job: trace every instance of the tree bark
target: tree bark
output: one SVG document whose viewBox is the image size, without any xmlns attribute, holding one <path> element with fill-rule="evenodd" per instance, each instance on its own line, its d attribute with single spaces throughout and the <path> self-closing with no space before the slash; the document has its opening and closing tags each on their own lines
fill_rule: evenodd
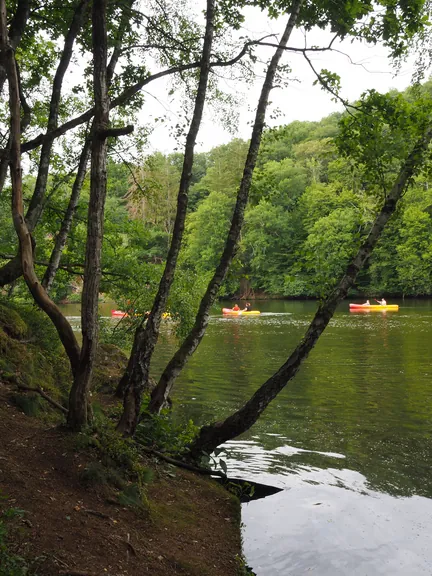
<svg viewBox="0 0 432 576">
<path fill-rule="evenodd" d="M 382 209 L 376 218 L 367 238 L 361 246 L 356 256 L 348 266 L 344 276 L 339 284 L 329 296 L 319 307 L 303 339 L 279 370 L 268 379 L 242 408 L 223 421 L 202 427 L 198 436 L 191 446 L 191 458 L 198 458 L 204 452 L 210 453 L 219 445 L 235 437 L 249 429 L 257 420 L 270 403 L 295 375 L 327 326 L 333 315 L 338 304 L 343 300 L 354 283 L 357 275 L 369 258 L 389 219 L 395 211 L 398 202 L 415 174 L 423 162 L 427 150 L 432 139 L 432 126 L 430 126 L 414 148 L 403 165 L 395 182 L 383 205 Z"/>
<path fill-rule="evenodd" d="M 207 0 L 206 21 L 206 28 L 204 38 L 199 79 L 193 115 L 186 141 L 183 165 L 177 200 L 177 208 L 171 243 L 165 267 L 152 308 L 144 329 L 136 332 L 133 349 L 132 366 L 129 378 L 129 383 L 124 400 L 124 410 L 117 429 L 125 435 L 133 435 L 138 421 L 143 391 L 148 384 L 150 362 L 158 339 L 161 319 L 165 308 L 174 277 L 178 257 L 182 243 L 188 200 L 188 193 L 192 176 L 195 143 L 201 122 L 205 103 L 210 67 L 211 49 L 213 41 L 215 11 L 214 0 Z"/>
<path fill-rule="evenodd" d="M 177 377 L 202 340 L 208 324 L 210 309 L 225 278 L 237 250 L 251 183 L 263 132 L 269 95 L 271 91 L 279 62 L 292 32 L 295 27 L 303 0 L 296 0 L 293 4 L 289 19 L 279 45 L 272 58 L 268 67 L 258 104 L 249 148 L 230 228 L 223 253 L 215 273 L 208 286 L 199 308 L 194 325 L 180 347 L 166 367 L 156 387 L 152 393 L 149 408 L 151 412 L 159 412 L 170 392 Z"/>
<path fill-rule="evenodd" d="M 34 268 L 32 239 L 24 218 L 23 207 L 21 163 L 20 140 L 21 131 L 19 87 L 14 52 L 8 40 L 7 27 L 7 18 L 5 0 L 0 0 L 0 43 L 9 86 L 9 102 L 11 122 L 11 152 L 10 169 L 12 185 L 12 213 L 14 225 L 19 241 L 21 264 L 26 283 L 36 302 L 47 314 L 53 322 L 59 334 L 61 340 L 69 357 L 73 373 L 77 367 L 79 358 L 79 347 L 71 327 L 56 305 L 50 300 L 45 291 L 41 286 L 36 275 Z"/>
<path fill-rule="evenodd" d="M 74 430 L 79 431 L 89 423 L 89 404 L 88 399 L 89 387 L 98 341 L 98 301 L 101 272 L 101 260 L 106 189 L 107 139 L 101 134 L 107 130 L 109 122 L 109 107 L 107 77 L 107 29 L 106 18 L 107 0 L 93 0 L 92 19 L 93 69 L 95 111 L 91 155 L 91 178 L 87 228 L 87 237 L 81 317 L 82 329 L 82 345 L 79 366 L 74 378 L 69 400 L 68 426 Z"/>
<path fill-rule="evenodd" d="M 80 157 L 79 164 L 71 195 L 67 209 L 58 234 L 55 241 L 55 245 L 51 254 L 48 266 L 42 280 L 42 285 L 49 294 L 59 266 L 62 254 L 66 244 L 78 204 L 82 187 L 86 173 L 88 161 L 90 156 L 91 144 L 91 140 L 86 140 Z"/>
</svg>

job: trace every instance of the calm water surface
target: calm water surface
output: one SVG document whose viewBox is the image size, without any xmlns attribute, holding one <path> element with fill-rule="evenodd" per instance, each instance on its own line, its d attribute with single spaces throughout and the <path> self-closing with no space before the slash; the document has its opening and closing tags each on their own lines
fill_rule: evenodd
<svg viewBox="0 0 432 576">
<path fill-rule="evenodd" d="M 431 381 L 432 301 L 404 301 L 399 312 L 351 314 L 346 303 L 342 306 L 297 376 L 276 399 L 256 425 L 240 439 L 227 445 L 227 461 L 231 474 L 282 487 L 283 491 L 273 496 L 243 505 L 244 549 L 248 562 L 259 576 L 315 574 L 321 576 L 432 575 L 432 440 L 432 388 Z M 261 302 L 256 304 L 265 314 L 259 317 L 213 318 L 203 342 L 178 384 L 174 397 L 179 418 L 192 418 L 200 423 L 224 417 L 243 403 L 264 380 L 280 366 L 303 334 L 316 308 L 314 302 Z M 170 355 L 170 340 L 168 335 L 159 348 L 155 368 L 159 370 Z"/>
<path fill-rule="evenodd" d="M 253 428 L 239 439 L 227 444 L 225 457 L 231 475 L 269 484 L 284 488 L 278 494 L 243 505 L 244 554 L 258 576 L 315 574 L 319 576 L 432 575 L 432 388 L 431 381 L 432 301 L 399 301 L 400 312 L 352 314 L 346 303 L 341 307 L 296 377 L 276 399 Z M 261 383 L 279 367 L 304 333 L 316 307 L 314 302 L 255 302 L 255 306 L 265 313 L 258 317 L 223 318 L 216 309 L 203 342 L 176 385 L 174 396 L 177 418 L 203 423 L 222 418 L 241 406 Z M 175 348 L 170 329 L 166 326 L 156 353 L 153 369 L 157 376 Z"/>
</svg>

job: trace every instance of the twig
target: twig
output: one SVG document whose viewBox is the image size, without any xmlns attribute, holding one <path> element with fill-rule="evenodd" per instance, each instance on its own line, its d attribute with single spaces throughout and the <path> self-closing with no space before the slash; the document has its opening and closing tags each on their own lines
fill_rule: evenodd
<svg viewBox="0 0 432 576">
<path fill-rule="evenodd" d="M 101 518 L 111 520 L 111 517 L 108 515 L 104 513 L 97 511 L 89 509 L 84 509 L 84 512 L 91 515 Z"/>
<path fill-rule="evenodd" d="M 21 384 L 17 383 L 17 386 L 19 390 L 27 392 L 34 392 L 39 394 L 51 404 L 65 414 L 68 414 L 68 409 L 63 406 L 57 402 L 49 396 L 40 388 L 39 387 L 35 388 L 31 387 Z"/>
<path fill-rule="evenodd" d="M 56 556 L 53 555 L 52 558 L 57 562 L 61 564 L 66 568 L 68 568 L 68 564 Z"/>
</svg>

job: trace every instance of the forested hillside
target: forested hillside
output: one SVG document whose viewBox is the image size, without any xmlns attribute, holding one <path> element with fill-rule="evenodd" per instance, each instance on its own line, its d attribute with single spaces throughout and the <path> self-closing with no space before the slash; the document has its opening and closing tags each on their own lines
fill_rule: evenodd
<svg viewBox="0 0 432 576">
<path fill-rule="evenodd" d="M 342 273 L 357 248 L 359 238 L 369 229 L 383 198 L 376 190 L 367 171 L 339 151 L 337 146 L 341 120 L 348 116 L 336 113 L 317 122 L 295 122 L 266 132 L 254 176 L 240 248 L 221 294 L 250 297 L 255 294 L 288 297 L 321 297 Z M 143 158 L 140 165 L 123 164 L 114 156 L 108 165 L 108 193 L 103 264 L 103 291 L 120 302 L 132 301 L 138 307 L 150 307 L 167 253 L 176 211 L 176 198 L 182 165 L 182 155 L 177 153 L 166 155 L 158 152 Z M 195 302 L 219 260 L 228 230 L 249 143 L 235 138 L 230 143 L 196 155 L 186 225 L 186 240 L 170 301 L 170 308 L 185 319 L 189 318 Z M 432 294 L 431 210 L 432 198 L 428 174 L 416 178 L 415 183 L 406 193 L 365 269 L 358 278 L 357 289 L 359 293 L 415 296 Z M 56 299 L 74 298 L 72 290 L 79 280 L 84 259 L 85 209 L 90 187 L 86 179 L 77 213 L 53 290 Z M 41 226 L 36 234 L 40 266 L 49 259 L 55 235 L 66 207 L 70 183 L 66 177 L 63 182 L 51 182 L 56 197 L 49 197 Z M 6 256 L 13 252 L 14 233 L 4 208 L 0 252 Z M 388 170 L 382 177 L 390 181 L 396 173 Z M 395 97 L 411 98 L 414 92 L 412 88 L 404 94 Z M 424 85 L 425 92 L 431 91 L 431 82 Z M 28 177 L 27 188 L 35 184 Z M 377 149 L 377 158 L 384 151 Z M 11 290 L 20 291 L 19 284 Z"/>
</svg>

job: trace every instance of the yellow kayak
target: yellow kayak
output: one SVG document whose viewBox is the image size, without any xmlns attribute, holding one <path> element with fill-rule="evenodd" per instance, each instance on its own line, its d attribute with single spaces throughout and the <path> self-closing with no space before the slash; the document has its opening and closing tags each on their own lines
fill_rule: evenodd
<svg viewBox="0 0 432 576">
<path fill-rule="evenodd" d="M 237 316 L 244 315 L 258 315 L 262 312 L 256 310 L 250 311 L 243 311 L 241 310 L 237 311 L 227 308 L 222 308 L 222 313 L 226 315 L 233 315 Z"/>
<path fill-rule="evenodd" d="M 400 310 L 398 305 L 375 305 L 353 304 L 349 304 L 350 310 L 353 311 L 359 311 L 363 310 L 374 311 L 378 311 L 389 310 L 396 311 Z"/>
</svg>

